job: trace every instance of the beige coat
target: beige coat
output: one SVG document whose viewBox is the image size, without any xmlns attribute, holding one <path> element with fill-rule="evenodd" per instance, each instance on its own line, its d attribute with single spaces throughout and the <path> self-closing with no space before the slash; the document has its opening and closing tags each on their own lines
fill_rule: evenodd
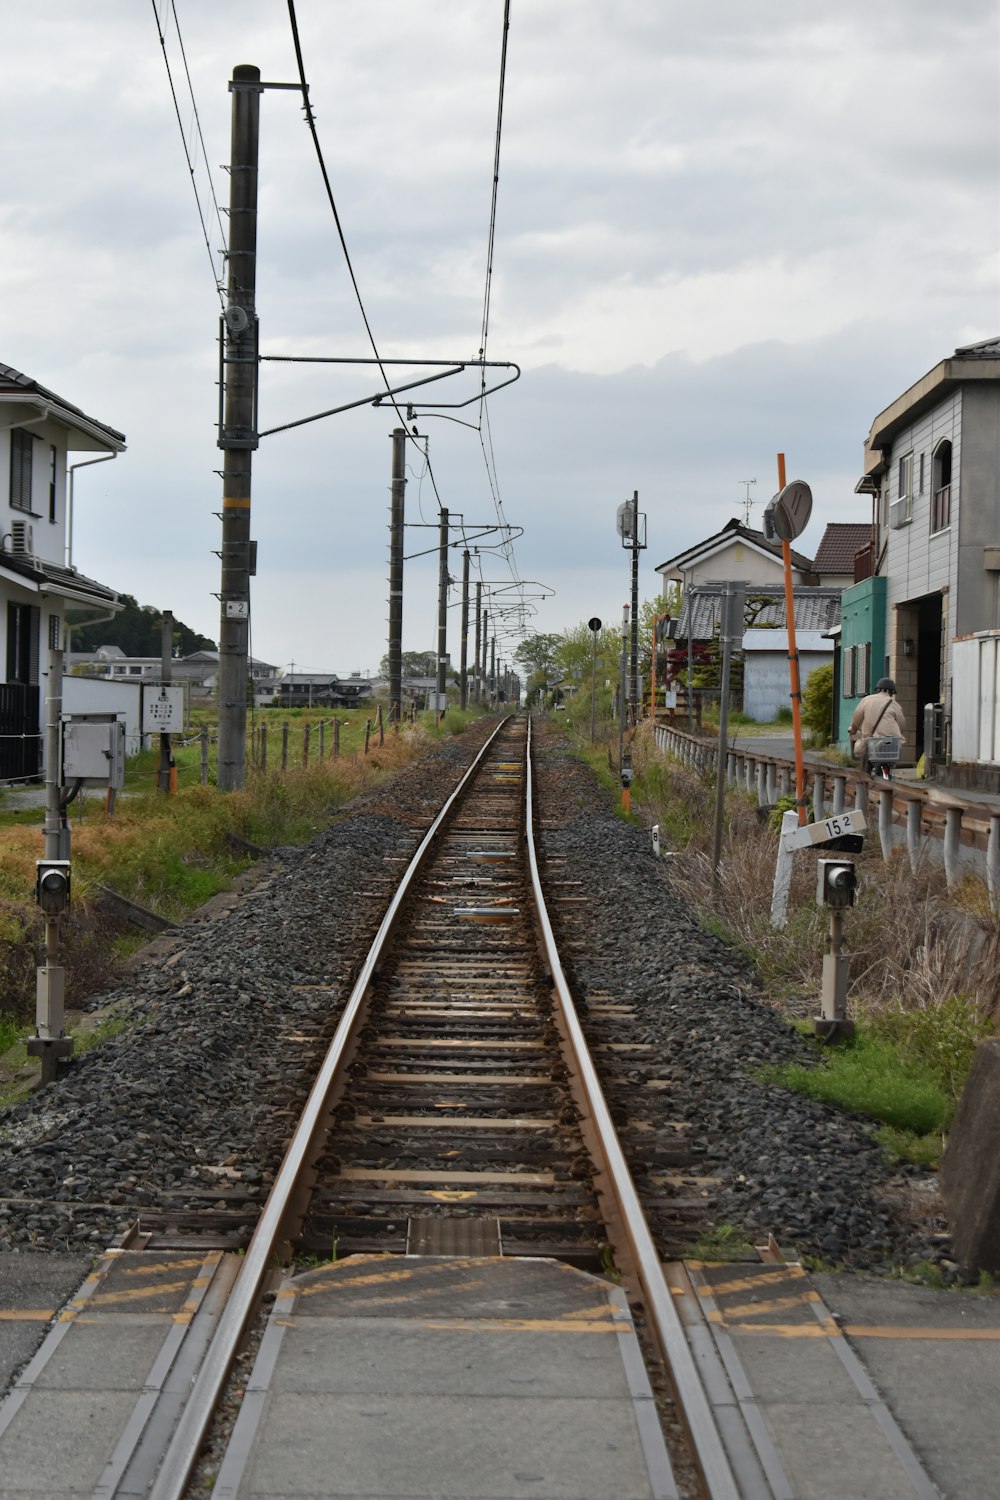
<svg viewBox="0 0 1000 1500">
<path fill-rule="evenodd" d="M 864 697 L 854 710 L 850 724 L 849 733 L 852 743 L 859 735 L 868 736 L 875 733 L 881 736 L 905 737 L 905 719 L 899 704 L 893 696 L 883 691 Z"/>
</svg>

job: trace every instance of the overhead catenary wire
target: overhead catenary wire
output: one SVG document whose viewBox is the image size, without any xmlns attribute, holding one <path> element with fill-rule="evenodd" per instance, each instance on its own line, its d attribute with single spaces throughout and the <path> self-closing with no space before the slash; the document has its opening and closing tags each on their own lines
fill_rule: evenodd
<svg viewBox="0 0 1000 1500">
<path fill-rule="evenodd" d="M 226 255 L 227 237 L 214 187 L 192 81 L 176 7 L 176 0 L 170 0 L 164 7 L 164 21 L 161 22 L 157 0 L 152 0 L 152 7 L 171 94 L 196 203 L 199 219 L 211 266 L 216 293 L 223 307 L 225 301 L 221 275 L 217 269 L 205 214 L 195 178 L 196 167 L 183 122 L 167 48 L 166 21 L 172 16 L 185 75 L 196 132 L 221 241 L 220 254 Z"/>
</svg>

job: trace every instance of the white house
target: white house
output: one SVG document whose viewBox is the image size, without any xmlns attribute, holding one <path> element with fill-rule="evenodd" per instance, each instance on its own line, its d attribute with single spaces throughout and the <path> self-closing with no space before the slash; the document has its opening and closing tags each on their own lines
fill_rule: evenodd
<svg viewBox="0 0 1000 1500">
<path fill-rule="evenodd" d="M 115 591 L 79 573 L 70 563 L 73 469 L 100 456 L 111 458 L 125 450 L 124 436 L 12 367 L 0 364 L 0 669 L 0 780 L 37 778 L 42 766 L 42 732 L 45 710 L 41 687 L 49 648 L 63 648 L 65 625 L 112 617 L 120 609 Z M 88 455 L 71 465 L 70 454 Z"/>
</svg>

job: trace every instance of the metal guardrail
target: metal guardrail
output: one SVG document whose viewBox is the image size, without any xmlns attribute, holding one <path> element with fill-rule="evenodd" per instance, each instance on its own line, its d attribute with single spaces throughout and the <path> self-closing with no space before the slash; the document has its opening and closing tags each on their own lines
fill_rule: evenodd
<svg viewBox="0 0 1000 1500">
<path fill-rule="evenodd" d="M 927 856 L 942 862 L 949 888 L 971 872 L 986 880 L 992 911 L 1000 910 L 1000 799 L 988 802 L 970 800 L 956 793 L 896 781 L 888 782 L 874 779 L 859 770 L 812 762 L 806 764 L 807 794 L 815 821 L 847 810 L 850 805 L 863 811 L 870 824 L 876 822 L 883 860 L 888 860 L 896 848 L 905 848 L 912 870 Z M 758 806 L 772 806 L 782 797 L 793 795 L 794 762 L 758 752 L 749 745 L 727 748 L 726 780 L 729 787 L 757 797 Z M 656 725 L 654 735 L 657 748 L 700 774 L 715 773 L 718 745 L 670 726 Z"/>
</svg>

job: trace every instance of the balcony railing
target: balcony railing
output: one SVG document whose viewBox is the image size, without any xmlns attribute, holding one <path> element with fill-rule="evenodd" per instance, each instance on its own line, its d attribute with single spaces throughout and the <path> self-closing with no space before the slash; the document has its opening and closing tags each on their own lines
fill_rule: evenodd
<svg viewBox="0 0 1000 1500">
<path fill-rule="evenodd" d="M 871 577 L 873 573 L 874 548 L 870 541 L 865 547 L 856 552 L 854 559 L 854 583 L 859 583 Z"/>
<path fill-rule="evenodd" d="M 0 685 L 0 780 L 14 780 L 34 778 L 40 774 L 41 760 L 41 735 L 39 727 L 40 690 L 37 685 L 10 683 Z"/>
</svg>

